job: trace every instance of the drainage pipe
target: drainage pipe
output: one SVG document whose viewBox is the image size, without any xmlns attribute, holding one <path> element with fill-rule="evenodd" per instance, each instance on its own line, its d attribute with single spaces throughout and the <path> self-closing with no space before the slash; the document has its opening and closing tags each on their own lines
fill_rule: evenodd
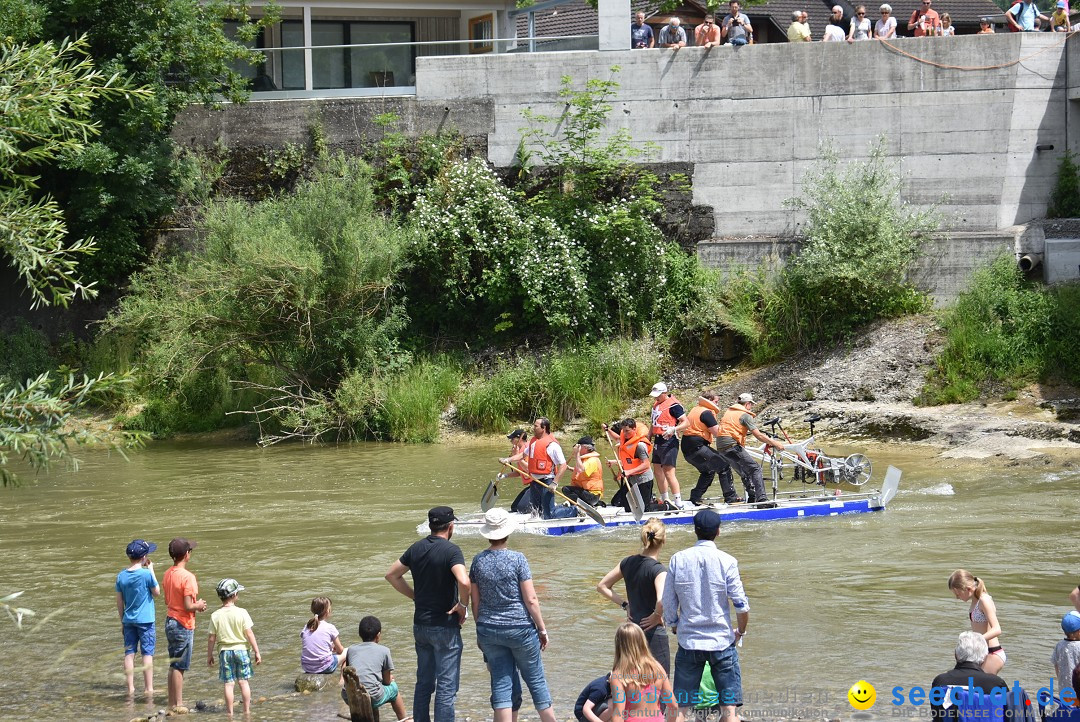
<svg viewBox="0 0 1080 722">
<path fill-rule="evenodd" d="M 1019 268 L 1023 273 L 1028 273 L 1039 267 L 1042 263 L 1043 257 L 1043 253 L 1029 253 L 1021 256 L 1018 262 Z"/>
</svg>

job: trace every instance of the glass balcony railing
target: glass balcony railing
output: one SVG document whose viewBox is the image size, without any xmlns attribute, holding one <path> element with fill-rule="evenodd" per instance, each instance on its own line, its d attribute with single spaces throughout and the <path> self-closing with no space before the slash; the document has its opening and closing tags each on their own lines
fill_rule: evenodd
<svg viewBox="0 0 1080 722">
<path fill-rule="evenodd" d="M 465 55 L 483 53 L 543 52 L 573 50 L 595 50 L 598 45 L 598 35 L 573 35 L 499 39 L 413 42 L 397 42 L 296 46 L 255 49 L 266 57 L 258 67 L 246 66 L 236 69 L 249 78 L 256 99 L 267 99 L 301 97 L 343 97 L 363 95 L 415 95 L 416 77 L 416 61 L 418 57 Z"/>
</svg>

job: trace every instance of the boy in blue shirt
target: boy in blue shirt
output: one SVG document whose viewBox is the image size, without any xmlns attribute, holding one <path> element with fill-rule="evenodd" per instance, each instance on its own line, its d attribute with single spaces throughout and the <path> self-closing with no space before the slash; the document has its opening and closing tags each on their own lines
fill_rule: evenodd
<svg viewBox="0 0 1080 722">
<path fill-rule="evenodd" d="M 152 597 L 160 596 L 160 589 L 153 570 L 153 563 L 147 556 L 157 549 L 157 545 L 137 538 L 127 546 L 126 553 L 131 565 L 118 573 L 115 587 L 117 608 L 122 624 L 125 657 L 124 664 L 128 697 L 134 696 L 134 658 L 138 649 L 142 652 L 145 693 L 149 698 L 153 693 L 153 657 L 155 649 L 155 605 Z"/>
</svg>

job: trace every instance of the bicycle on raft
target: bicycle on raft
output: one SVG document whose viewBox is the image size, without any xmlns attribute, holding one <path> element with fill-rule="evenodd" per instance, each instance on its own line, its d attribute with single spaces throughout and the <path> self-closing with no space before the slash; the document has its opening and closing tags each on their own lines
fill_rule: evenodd
<svg viewBox="0 0 1080 722">
<path fill-rule="evenodd" d="M 810 426 L 810 436 L 802 442 L 793 441 L 783 427 L 781 418 L 777 417 L 760 422 L 760 427 L 768 436 L 784 441 L 785 448 L 782 452 L 765 443 L 758 447 L 746 447 L 747 452 L 764 466 L 767 460 L 770 467 L 773 497 L 777 496 L 779 483 L 789 466 L 792 471 L 792 480 L 806 484 L 824 487 L 830 484 L 845 484 L 862 487 L 872 476 L 872 461 L 864 455 L 857 453 L 842 458 L 828 455 L 816 445 L 814 424 L 822 418 L 816 414 L 804 419 Z"/>
</svg>

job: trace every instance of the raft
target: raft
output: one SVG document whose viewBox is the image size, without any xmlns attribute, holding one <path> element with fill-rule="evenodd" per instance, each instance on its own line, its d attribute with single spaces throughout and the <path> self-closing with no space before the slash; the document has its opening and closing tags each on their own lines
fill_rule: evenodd
<svg viewBox="0 0 1080 722">
<path fill-rule="evenodd" d="M 723 523 L 750 521 L 760 522 L 792 520 L 814 517 L 827 517 L 883 511 L 897 492 L 902 473 L 898 468 L 889 466 L 880 489 L 851 493 L 821 487 L 811 491 L 783 492 L 775 494 L 769 501 L 752 504 L 713 503 L 670 511 L 646 512 L 639 521 L 620 507 L 600 507 L 596 510 L 604 517 L 604 527 L 635 526 L 652 518 L 659 518 L 666 524 L 692 524 L 694 515 L 701 509 L 710 508 L 720 514 Z M 600 529 L 601 525 L 586 515 L 564 519 L 542 519 L 535 515 L 511 514 L 518 523 L 519 531 L 554 536 L 559 536 Z M 478 534 L 483 524 L 483 514 L 472 514 L 460 518 L 455 524 L 455 534 Z M 429 533 L 427 523 L 417 526 L 417 533 L 424 535 Z"/>
</svg>

